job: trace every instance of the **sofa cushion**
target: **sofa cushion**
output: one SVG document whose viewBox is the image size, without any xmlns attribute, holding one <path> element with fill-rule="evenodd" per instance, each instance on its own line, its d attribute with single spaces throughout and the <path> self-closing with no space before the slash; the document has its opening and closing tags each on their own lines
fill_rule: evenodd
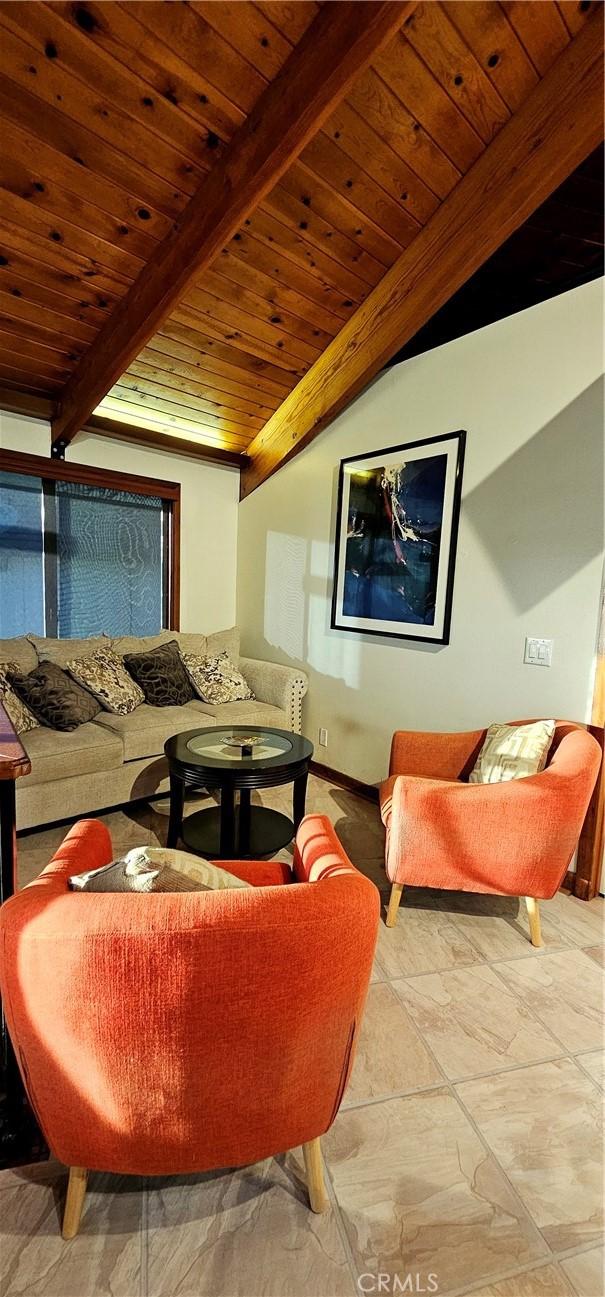
<svg viewBox="0 0 605 1297">
<path fill-rule="evenodd" d="M 163 630 L 155 636 L 142 637 L 126 636 L 117 638 L 112 641 L 112 648 L 122 656 L 127 654 L 146 652 L 172 640 L 176 640 L 181 651 L 204 655 L 215 655 L 226 651 L 236 664 L 239 658 L 240 646 L 240 634 L 237 626 L 229 629 L 208 635 L 190 632 Z"/>
<path fill-rule="evenodd" d="M 145 653 L 125 655 L 123 661 L 127 670 L 143 691 L 146 703 L 155 707 L 182 706 L 195 697 L 195 692 L 181 658 L 177 642 L 173 640 Z"/>
<path fill-rule="evenodd" d="M 240 655 L 240 632 L 238 627 L 233 627 L 229 629 L 211 634 L 206 637 L 206 646 L 204 652 L 209 656 L 215 656 L 225 652 L 233 662 L 238 664 Z M 183 651 L 202 651 L 185 647 Z"/>
<path fill-rule="evenodd" d="M 205 714 L 203 718 L 198 719 L 198 726 L 240 725 L 263 726 L 289 730 L 290 726 L 287 713 L 280 708 L 264 703 L 256 701 L 240 701 L 220 704 L 199 703 L 199 707 L 204 709 Z"/>
<path fill-rule="evenodd" d="M 203 656 L 207 656 L 207 636 L 190 632 L 173 632 L 173 638 L 177 641 L 180 653 L 191 653 Z"/>
<path fill-rule="evenodd" d="M 101 711 L 94 724 L 109 730 L 123 741 L 125 761 L 153 756 L 163 755 L 164 745 L 168 738 L 183 731 L 197 728 L 215 723 L 194 704 L 183 706 L 158 708 L 142 703 L 134 712 L 126 716 L 121 716 Z"/>
<path fill-rule="evenodd" d="M 132 636 L 119 637 L 112 640 L 111 645 L 115 652 L 122 656 L 127 654 L 147 652 L 169 642 L 175 638 L 175 632 L 167 630 L 162 630 L 155 636 L 138 637 Z"/>
<path fill-rule="evenodd" d="M 8 682 L 42 724 L 59 731 L 73 731 L 82 724 L 91 721 L 100 710 L 100 705 L 96 699 L 67 675 L 56 663 L 43 662 L 30 673 L 8 673 Z"/>
<path fill-rule="evenodd" d="M 39 664 L 35 648 L 31 642 L 32 636 L 21 636 L 12 638 L 0 639 L 0 662 L 7 663 L 7 662 L 16 663 L 19 671 L 27 673 L 34 669 Z"/>
<path fill-rule="evenodd" d="M 47 638 L 29 634 L 27 638 L 33 647 L 37 659 L 35 665 L 43 661 L 51 662 L 63 668 L 70 659 L 85 657 L 103 646 L 108 647 L 110 643 L 109 637 L 104 634 L 98 636 L 86 638 Z"/>
<path fill-rule="evenodd" d="M 19 780 L 19 787 L 114 769 L 123 764 L 123 746 L 119 736 L 102 729 L 94 722 L 88 722 L 69 732 L 61 732 L 44 727 L 40 727 L 24 735 L 22 741 L 32 763 L 31 773 Z M 55 808 L 50 807 L 45 817 L 46 821 L 62 818 L 62 805 L 58 802 Z"/>
</svg>

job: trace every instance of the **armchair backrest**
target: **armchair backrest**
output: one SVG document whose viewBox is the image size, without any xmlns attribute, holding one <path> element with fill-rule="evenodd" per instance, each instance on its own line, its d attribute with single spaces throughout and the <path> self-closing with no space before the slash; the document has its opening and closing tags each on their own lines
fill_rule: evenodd
<svg viewBox="0 0 605 1297">
<path fill-rule="evenodd" d="M 9 1028 L 31 1100 L 54 1154 L 66 1164 L 126 1173 L 167 1174 L 246 1164 L 324 1134 L 335 1117 L 347 1082 L 370 975 L 378 924 L 379 900 L 376 888 L 350 864 L 327 819 L 310 815 L 299 830 L 295 866 L 297 882 L 283 886 L 160 895 L 70 893 L 65 884 L 69 874 L 105 864 L 113 857 L 109 833 L 97 820 L 75 825 L 45 872 L 0 910 L 0 981 Z"/>
<path fill-rule="evenodd" d="M 407 775 L 423 778 L 436 778 L 448 780 L 466 780 L 474 765 L 487 733 L 486 729 L 461 732 L 431 732 L 397 731 L 392 736 L 389 775 Z M 594 763 L 598 756 L 596 741 L 583 726 L 573 721 L 556 720 L 555 730 L 546 765 L 547 770 L 556 763 L 557 774 L 587 773 L 594 784 Z M 535 718 L 510 721 L 511 725 L 531 724 Z"/>
</svg>

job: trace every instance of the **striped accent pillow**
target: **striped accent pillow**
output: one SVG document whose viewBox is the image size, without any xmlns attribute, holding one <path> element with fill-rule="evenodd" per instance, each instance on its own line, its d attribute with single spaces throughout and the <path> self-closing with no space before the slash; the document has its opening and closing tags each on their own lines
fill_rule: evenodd
<svg viewBox="0 0 605 1297">
<path fill-rule="evenodd" d="M 469 783 L 498 783 L 531 776 L 542 771 L 545 767 L 555 728 L 555 720 L 541 720 L 530 724 L 520 725 L 493 724 L 488 728 L 484 742 L 469 778 Z"/>
</svg>

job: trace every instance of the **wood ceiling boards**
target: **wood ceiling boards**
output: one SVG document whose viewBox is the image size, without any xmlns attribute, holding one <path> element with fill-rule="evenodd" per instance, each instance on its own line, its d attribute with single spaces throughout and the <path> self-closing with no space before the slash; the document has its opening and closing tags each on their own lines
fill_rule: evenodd
<svg viewBox="0 0 605 1297">
<path fill-rule="evenodd" d="M 70 436 L 87 422 L 94 404 L 102 417 L 233 453 L 252 451 L 247 490 L 284 458 L 283 431 L 267 457 L 264 430 L 293 390 L 415 242 L 497 138 L 530 101 L 541 81 L 588 30 L 601 29 L 595 3 L 445 2 L 388 5 L 319 5 L 310 0 L 261 2 L 47 3 L 0 2 L 0 385 L 56 402 L 55 437 Z M 194 197 L 203 220 L 205 192 L 216 219 L 207 221 L 205 251 L 188 243 L 191 277 L 169 253 L 187 228 L 186 208 Z M 295 136 L 287 95 L 286 63 L 301 80 L 317 129 L 309 130 L 309 116 Z M 323 24 L 328 58 L 307 35 L 312 24 Z M 265 153 L 242 153 L 242 142 L 263 134 Z M 358 12 L 355 32 L 336 20 L 348 10 Z M 321 100 L 317 84 L 333 73 L 330 92 Z M 232 183 L 231 225 L 222 185 Z M 250 159 L 258 161 L 258 193 L 255 197 Z M 157 265 L 173 270 L 158 288 Z M 137 352 L 128 355 L 128 318 Z M 243 155 L 249 169 L 233 170 Z"/>
</svg>

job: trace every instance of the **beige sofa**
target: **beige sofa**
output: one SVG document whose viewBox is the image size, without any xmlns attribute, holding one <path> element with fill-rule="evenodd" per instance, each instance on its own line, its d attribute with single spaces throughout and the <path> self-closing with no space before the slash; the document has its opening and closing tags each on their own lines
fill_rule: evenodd
<svg viewBox="0 0 605 1297">
<path fill-rule="evenodd" d="M 207 635 L 166 631 L 155 637 L 114 639 L 111 644 L 120 653 L 140 652 L 175 638 L 184 650 L 208 655 L 225 651 L 238 663 L 255 695 L 255 700 L 214 705 L 196 699 L 183 706 L 158 708 L 142 704 L 125 717 L 102 710 L 94 720 L 69 733 L 41 727 L 23 735 L 22 740 L 32 763 L 31 774 L 17 781 L 17 828 L 24 829 L 85 814 L 167 791 L 168 783 L 164 744 L 171 735 L 187 729 L 228 724 L 267 725 L 300 733 L 302 701 L 308 684 L 304 673 L 277 664 L 240 657 L 238 629 Z M 47 640 L 33 635 L 0 641 L 0 661 L 15 661 L 21 670 L 32 671 L 45 657 L 63 666 L 69 659 L 92 650 L 100 640 Z"/>
</svg>

